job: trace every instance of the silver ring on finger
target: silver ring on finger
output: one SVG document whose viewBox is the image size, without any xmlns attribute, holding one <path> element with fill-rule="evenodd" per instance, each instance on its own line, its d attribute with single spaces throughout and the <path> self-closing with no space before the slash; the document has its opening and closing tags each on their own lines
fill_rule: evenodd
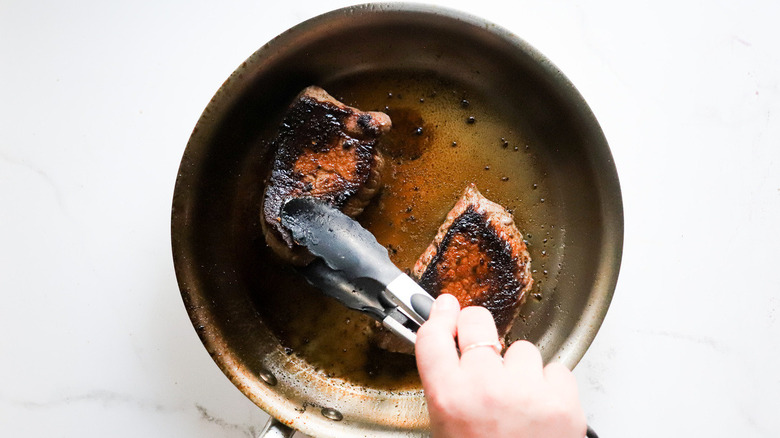
<svg viewBox="0 0 780 438">
<path fill-rule="evenodd" d="M 502 345 L 497 341 L 492 342 L 488 341 L 483 342 L 479 342 L 471 344 L 461 349 L 460 348 L 461 355 L 462 355 L 471 350 L 479 348 L 488 347 L 492 348 L 500 356 L 502 349 Z"/>
</svg>

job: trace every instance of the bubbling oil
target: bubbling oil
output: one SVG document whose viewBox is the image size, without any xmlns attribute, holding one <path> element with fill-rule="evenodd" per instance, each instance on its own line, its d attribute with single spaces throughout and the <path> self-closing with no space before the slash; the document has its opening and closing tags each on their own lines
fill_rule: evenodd
<svg viewBox="0 0 780 438">
<path fill-rule="evenodd" d="M 383 111 L 391 117 L 393 128 L 378 142 L 386 163 L 383 175 L 383 189 L 357 219 L 387 248 L 394 263 L 403 270 L 409 270 L 430 243 L 448 213 L 467 186 L 474 183 L 484 196 L 506 208 L 513 216 L 528 245 L 535 284 L 528 302 L 521 310 L 521 318 L 526 318 L 554 285 L 563 255 L 563 227 L 556 227 L 557 207 L 555 196 L 547 187 L 544 161 L 535 150 L 533 137 L 493 99 L 489 99 L 473 90 L 437 76 L 395 72 L 391 74 L 363 73 L 321 84 L 329 93 L 346 104 L 365 110 Z M 374 321 L 344 307 L 282 270 L 268 270 L 274 276 L 272 289 L 285 292 L 257 298 L 258 310 L 290 354 L 309 363 L 317 372 L 358 386 L 389 390 L 408 390 L 420 387 L 413 357 L 379 350 L 372 342 Z M 523 337 L 517 324 L 510 337 Z"/>
<path fill-rule="evenodd" d="M 387 162 L 383 180 L 384 188 L 378 197 L 358 219 L 390 249 L 392 259 L 401 268 L 410 268 L 429 244 L 448 212 L 469 184 L 474 183 L 485 196 L 512 212 L 521 231 L 528 223 L 527 206 L 538 203 L 547 196 L 542 183 L 544 176 L 531 149 L 530 142 L 519 127 L 509 126 L 500 109 L 489 106 L 488 100 L 452 83 L 430 76 L 394 75 L 390 78 L 355 78 L 332 84 L 329 91 L 348 104 L 365 110 L 372 109 L 386 112 L 393 122 L 393 129 L 378 142 Z"/>
</svg>

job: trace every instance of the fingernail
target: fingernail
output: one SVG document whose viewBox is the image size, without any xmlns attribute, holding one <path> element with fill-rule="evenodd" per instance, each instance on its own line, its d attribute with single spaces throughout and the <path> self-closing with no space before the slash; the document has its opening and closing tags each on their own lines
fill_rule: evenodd
<svg viewBox="0 0 780 438">
<path fill-rule="evenodd" d="M 441 310 L 448 311 L 453 309 L 458 310 L 459 308 L 459 303 L 457 299 L 453 295 L 447 294 L 442 294 L 435 300 L 434 307 L 437 310 Z"/>
</svg>

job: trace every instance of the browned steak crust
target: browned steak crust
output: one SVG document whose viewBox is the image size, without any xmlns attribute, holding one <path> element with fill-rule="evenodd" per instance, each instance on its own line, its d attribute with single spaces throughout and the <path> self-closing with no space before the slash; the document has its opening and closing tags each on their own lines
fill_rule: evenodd
<svg viewBox="0 0 780 438">
<path fill-rule="evenodd" d="M 376 147 L 377 139 L 391 128 L 391 121 L 386 114 L 378 112 L 364 112 L 343 104 L 318 87 L 308 87 L 299 94 L 286 113 L 272 146 L 275 150 L 272 168 L 266 184 L 261 221 L 267 244 L 281 257 L 294 264 L 305 264 L 311 261 L 311 256 L 305 249 L 295 244 L 289 232 L 282 227 L 280 221 L 281 208 L 286 201 L 294 197 L 316 197 L 340 209 L 346 214 L 353 217 L 361 213 L 369 201 L 380 188 L 383 160 Z"/>
<path fill-rule="evenodd" d="M 449 213 L 429 246 L 418 259 L 412 271 L 412 275 L 424 289 L 435 297 L 443 293 L 454 294 L 462 307 L 473 306 L 485 306 L 494 317 L 502 344 L 513 324 L 532 284 L 530 257 L 522 235 L 516 227 L 512 216 L 501 206 L 485 198 L 473 184 L 468 187 Z M 379 347 L 393 352 L 413 354 L 415 350 L 405 341 L 379 326 L 376 335 L 376 342 Z"/>
<path fill-rule="evenodd" d="M 434 296 L 446 293 L 454 295 L 462 306 L 485 306 L 495 319 L 499 334 L 503 338 L 509 331 L 533 283 L 530 268 L 530 257 L 522 235 L 516 227 L 512 216 L 501 206 L 483 197 L 473 184 L 465 190 L 463 195 L 448 214 L 433 241 L 415 264 L 413 274 L 423 288 Z"/>
</svg>

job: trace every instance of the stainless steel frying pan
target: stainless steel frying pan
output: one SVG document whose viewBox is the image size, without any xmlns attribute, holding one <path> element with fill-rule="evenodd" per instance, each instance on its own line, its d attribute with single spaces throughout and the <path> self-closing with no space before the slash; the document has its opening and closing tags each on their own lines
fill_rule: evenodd
<svg viewBox="0 0 780 438">
<path fill-rule="evenodd" d="M 428 6 L 395 3 L 357 6 L 331 12 L 303 23 L 278 36 L 249 57 L 223 84 L 198 120 L 183 156 L 175 188 L 172 212 L 172 244 L 176 272 L 184 303 L 198 335 L 222 371 L 246 396 L 276 419 L 267 429 L 268 436 L 290 436 L 292 428 L 317 437 L 425 436 L 429 421 L 421 389 L 394 391 L 352 384 L 328 375 L 295 355 L 288 355 L 259 309 L 253 295 L 286 293 L 268 287 L 257 275 L 279 269 L 267 255 L 257 221 L 264 174 L 270 154 L 263 139 L 271 138 L 287 105 L 302 88 L 315 83 L 328 89 L 328 84 L 382 72 L 420 72 L 441 77 L 458 84 L 503 109 L 496 123 L 523 130 L 545 178 L 540 183 L 550 195 L 558 241 L 546 251 L 552 262 L 539 290 L 542 300 L 530 299 L 521 312 L 523 320 L 511 335 L 538 343 L 546 361 L 557 360 L 573 369 L 590 345 L 607 311 L 616 283 L 621 258 L 623 234 L 622 200 L 617 174 L 606 140 L 592 112 L 576 89 L 550 61 L 511 33 L 475 17 Z M 542 247 L 537 236 L 529 245 L 537 251 Z"/>
</svg>

